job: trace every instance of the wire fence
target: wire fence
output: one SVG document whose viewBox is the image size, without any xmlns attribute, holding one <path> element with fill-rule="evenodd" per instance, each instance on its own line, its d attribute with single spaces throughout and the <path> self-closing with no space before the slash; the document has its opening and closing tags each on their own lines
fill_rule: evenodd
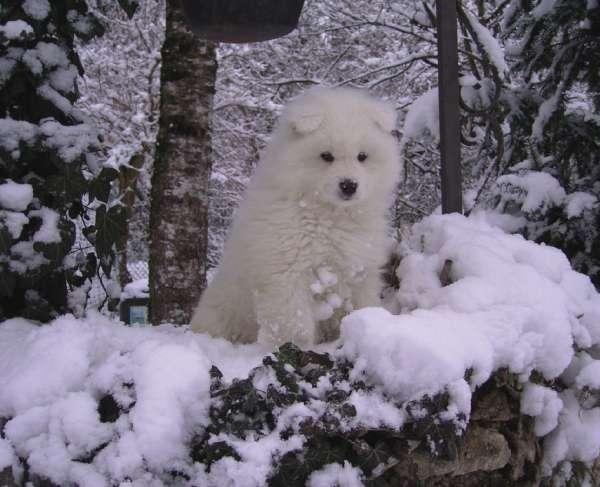
<svg viewBox="0 0 600 487">
<path fill-rule="evenodd" d="M 93 280 L 87 303 L 87 309 L 98 309 L 102 308 L 101 311 L 105 312 L 106 294 L 106 287 L 108 283 L 106 276 L 102 276 L 102 283 L 99 277 Z M 149 271 L 147 262 L 143 261 L 129 262 L 127 267 L 133 282 L 143 280 L 148 280 Z"/>
</svg>

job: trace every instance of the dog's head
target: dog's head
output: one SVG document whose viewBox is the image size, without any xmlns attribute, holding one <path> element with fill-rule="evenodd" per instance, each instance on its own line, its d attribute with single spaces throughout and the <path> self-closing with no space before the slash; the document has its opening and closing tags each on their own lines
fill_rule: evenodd
<svg viewBox="0 0 600 487">
<path fill-rule="evenodd" d="M 340 89 L 317 88 L 308 91 L 288 105 L 281 118 L 278 130 L 273 138 L 274 152 L 273 162 L 279 166 L 276 171 L 284 171 L 280 186 L 290 185 L 289 191 L 298 191 L 304 197 L 319 200 L 330 205 L 341 206 L 357 205 L 370 200 L 388 201 L 398 180 L 400 165 L 396 140 L 392 133 L 395 127 L 396 112 L 385 103 L 373 98 L 362 90 L 344 88 Z"/>
</svg>

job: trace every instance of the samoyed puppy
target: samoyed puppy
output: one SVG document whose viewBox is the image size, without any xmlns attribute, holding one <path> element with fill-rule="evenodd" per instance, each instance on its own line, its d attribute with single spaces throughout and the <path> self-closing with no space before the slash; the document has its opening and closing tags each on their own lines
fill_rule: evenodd
<svg viewBox="0 0 600 487">
<path fill-rule="evenodd" d="M 241 343 L 259 342 L 275 345 L 290 341 L 300 346 L 308 346 L 338 337 L 341 317 L 353 309 L 379 305 L 382 286 L 380 275 L 388 254 L 388 213 L 401 170 L 396 140 L 393 134 L 397 115 L 391 107 L 360 90 L 344 88 L 315 88 L 307 91 L 292 101 L 285 109 L 248 187 L 231 229 L 217 273 L 201 298 L 190 324 L 193 330 Z"/>
</svg>

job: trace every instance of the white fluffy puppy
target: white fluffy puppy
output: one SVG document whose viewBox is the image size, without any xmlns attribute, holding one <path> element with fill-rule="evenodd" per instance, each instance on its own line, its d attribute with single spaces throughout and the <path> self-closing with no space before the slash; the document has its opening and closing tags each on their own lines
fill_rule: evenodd
<svg viewBox="0 0 600 487">
<path fill-rule="evenodd" d="M 309 90 L 291 102 L 286 108 L 252 179 L 232 227 L 217 274 L 202 296 L 191 322 L 193 330 L 244 343 L 257 341 L 277 345 L 289 341 L 305 346 L 333 339 L 338 335 L 341 317 L 350 310 L 379 304 L 381 266 L 386 261 L 388 232 L 387 215 L 398 179 L 400 166 L 395 139 L 391 133 L 395 126 L 395 110 L 360 90 L 317 88 Z"/>
</svg>

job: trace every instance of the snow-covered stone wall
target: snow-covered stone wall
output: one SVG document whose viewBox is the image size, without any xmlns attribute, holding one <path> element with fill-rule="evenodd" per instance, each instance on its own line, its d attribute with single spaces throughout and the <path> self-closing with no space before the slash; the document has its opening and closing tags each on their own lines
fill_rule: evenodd
<svg viewBox="0 0 600 487">
<path fill-rule="evenodd" d="M 192 333 L 184 327 L 128 327 L 95 313 L 79 320 L 66 315 L 43 327 L 19 318 L 0 323 L 0 471 L 34 483 L 44 478 L 59 486 L 159 485 L 255 486 L 268 485 L 355 486 L 412 472 L 417 477 L 464 474 L 473 469 L 499 470 L 516 456 L 511 443 L 497 431 L 482 429 L 482 425 L 509 425 L 515 408 L 519 423 L 543 449 L 538 458 L 532 446 L 528 462 L 535 462 L 540 474 L 563 481 L 592 467 L 600 452 L 600 412 L 596 394 L 600 386 L 600 296 L 587 277 L 572 270 L 565 256 L 554 248 L 536 244 L 492 226 L 490 214 L 480 213 L 467 218 L 457 215 L 431 216 L 414 226 L 412 236 L 400 245 L 399 288 L 386 297 L 387 307 L 357 310 L 344 319 L 339 340 L 304 352 L 288 344 L 273 352 L 259 345 L 236 345 Z M 488 447 L 495 458 L 466 467 L 469 447 L 479 454 Z M 492 420 L 483 420 L 490 414 L 486 401 L 499 411 Z"/>
</svg>

